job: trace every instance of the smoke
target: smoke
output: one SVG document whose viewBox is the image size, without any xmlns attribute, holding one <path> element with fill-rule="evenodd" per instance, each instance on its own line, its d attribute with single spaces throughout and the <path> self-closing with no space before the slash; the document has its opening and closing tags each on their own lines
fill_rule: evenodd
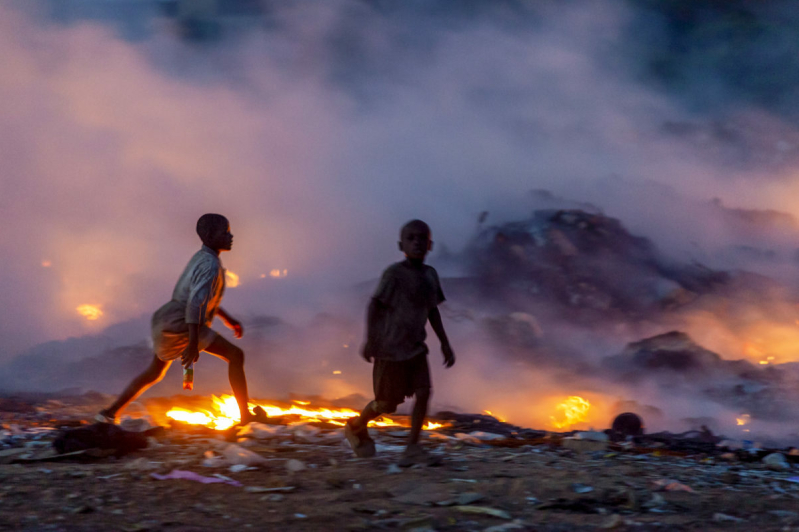
<svg viewBox="0 0 799 532">
<path fill-rule="evenodd" d="M 193 40 L 154 3 L 127 3 L 121 13 L 114 2 L 12 2 L 0 6 L 0 160 L 0 217 L 3 273 L 0 362 L 45 341 L 101 334 L 109 325 L 125 322 L 146 338 L 146 316 L 165 301 L 179 272 L 198 245 L 192 226 L 202 212 L 221 212 L 230 218 L 236 244 L 222 260 L 242 281 L 226 293 L 224 306 L 235 315 L 281 317 L 280 343 L 266 332 L 246 347 L 249 355 L 251 374 L 264 373 L 264 389 L 334 395 L 368 391 L 368 366 L 354 362 L 369 284 L 387 264 L 400 258 L 395 245 L 400 224 L 417 216 L 431 224 L 438 249 L 461 250 L 473 234 L 478 214 L 488 210 L 492 224 L 526 216 L 536 203 L 529 191 L 546 188 L 569 201 L 592 203 L 679 260 L 696 259 L 716 267 L 747 267 L 790 281 L 796 227 L 790 223 L 738 223 L 736 213 L 773 209 L 795 215 L 797 127 L 756 97 L 742 100 L 722 72 L 681 75 L 692 82 L 678 90 L 643 72 L 668 32 L 669 15 L 628 2 L 553 2 L 395 3 L 340 0 L 333 2 L 261 2 L 251 15 L 235 13 L 234 2 L 223 2 L 216 38 Z M 459 367 L 434 379 L 448 382 L 435 397 L 470 409 L 496 396 L 490 386 L 474 395 L 496 348 L 473 333 L 473 321 L 454 326 L 453 340 L 462 355 Z M 601 336 L 571 330 L 592 347 L 592 357 L 614 353 L 639 330 Z M 549 377 L 498 367 L 495 374 L 518 390 L 544 384 Z M 710 75 L 724 106 L 700 107 L 696 89 Z M 342 333 L 314 335 L 320 311 L 343 318 Z M 90 322 L 75 311 L 82 304 L 98 305 L 104 315 Z M 777 250 L 777 260 L 754 259 L 738 246 L 764 251 Z M 508 399 L 500 406 L 517 416 L 534 415 Z M 90 354 L 70 349 L 70 360 L 103 352 L 95 348 Z M 429 261 L 446 267 L 440 250 Z M 551 382 L 552 392 L 561 391 L 562 381 Z M 794 101 L 786 90 L 779 101 Z"/>
</svg>

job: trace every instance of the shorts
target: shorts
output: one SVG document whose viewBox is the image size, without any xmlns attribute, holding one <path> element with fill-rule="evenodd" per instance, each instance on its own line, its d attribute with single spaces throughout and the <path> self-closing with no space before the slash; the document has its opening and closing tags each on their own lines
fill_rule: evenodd
<svg viewBox="0 0 799 532">
<path fill-rule="evenodd" d="M 376 358 L 373 367 L 373 381 L 375 400 L 396 405 L 403 403 L 406 397 L 411 397 L 419 389 L 431 389 L 431 382 L 427 355 L 419 355 L 409 360 L 397 361 Z"/>
<path fill-rule="evenodd" d="M 158 330 L 153 326 L 152 333 L 153 351 L 158 358 L 163 361 L 170 361 L 179 358 L 182 353 L 188 345 L 189 341 L 189 337 L 187 332 L 182 332 L 178 333 Z M 203 351 L 215 341 L 219 336 L 214 330 L 202 324 L 199 329 L 199 338 L 198 347 L 199 351 Z"/>
</svg>

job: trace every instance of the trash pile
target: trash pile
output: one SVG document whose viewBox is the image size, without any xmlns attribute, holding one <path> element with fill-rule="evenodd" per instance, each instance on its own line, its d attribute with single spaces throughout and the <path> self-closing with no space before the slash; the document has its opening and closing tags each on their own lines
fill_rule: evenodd
<svg viewBox="0 0 799 532">
<path fill-rule="evenodd" d="M 532 312 L 542 303 L 553 309 L 568 310 L 570 319 L 637 318 L 668 308 L 680 307 L 728 282 L 730 278 L 729 273 L 712 270 L 697 264 L 672 264 L 665 260 L 648 239 L 630 234 L 618 220 L 607 216 L 578 209 L 536 210 L 529 219 L 486 228 L 479 233 L 471 245 L 472 270 L 481 287 L 481 296 L 512 305 L 517 311 Z"/>
<path fill-rule="evenodd" d="M 19 529 L 58 525 L 68 518 L 74 529 L 114 528 L 128 530 L 232 525 L 313 530 L 323 528 L 466 530 L 564 529 L 585 526 L 608 528 L 631 526 L 697 527 L 706 530 L 734 525 L 766 527 L 799 524 L 796 501 L 799 496 L 799 452 L 795 449 L 766 449 L 703 431 L 646 434 L 644 421 L 634 413 L 621 414 L 607 431 L 548 432 L 522 428 L 483 414 L 440 412 L 434 417 L 448 424 L 423 433 L 423 446 L 439 460 L 405 469 L 396 466 L 408 436 L 408 428 L 393 426 L 370 429 L 378 450 L 374 459 L 355 459 L 338 425 L 318 422 L 283 424 L 252 423 L 224 431 L 182 424 L 154 428 L 146 416 L 124 419 L 120 426 L 81 423 L 74 412 L 85 407 L 62 403 L 45 412 L 40 404 L 29 404 L 25 414 L 3 412 L 0 433 L 0 519 Z"/>
</svg>

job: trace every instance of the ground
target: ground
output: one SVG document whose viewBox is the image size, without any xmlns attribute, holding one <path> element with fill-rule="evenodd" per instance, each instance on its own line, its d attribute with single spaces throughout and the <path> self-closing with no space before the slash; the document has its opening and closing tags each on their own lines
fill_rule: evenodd
<svg viewBox="0 0 799 532">
<path fill-rule="evenodd" d="M 563 531 L 604 529 L 627 530 L 799 530 L 799 484 L 791 481 L 797 471 L 771 471 L 761 462 L 742 462 L 732 457 L 685 456 L 656 452 L 597 450 L 598 443 L 582 451 L 566 448 L 558 436 L 536 440 L 497 440 L 483 443 L 441 438 L 447 431 L 426 434 L 425 446 L 445 459 L 439 467 L 417 466 L 402 470 L 395 465 L 402 447 L 405 428 L 372 430 L 378 441 L 378 456 L 370 459 L 356 459 L 336 431 L 303 432 L 282 426 L 280 436 L 240 439 L 237 443 L 266 459 L 253 469 L 232 473 L 222 455 L 229 442 L 219 435 L 169 430 L 145 449 L 118 458 L 77 456 L 74 461 L 29 461 L 41 455 L 49 439 L 46 430 L 20 447 L 0 451 L 0 530 L 58 531 L 99 530 L 143 531 L 148 530 L 180 531 L 230 529 L 279 530 L 522 530 Z M 208 476 L 219 475 L 238 481 L 242 486 L 200 483 L 187 480 L 157 480 L 152 474 L 166 474 L 177 469 Z"/>
</svg>

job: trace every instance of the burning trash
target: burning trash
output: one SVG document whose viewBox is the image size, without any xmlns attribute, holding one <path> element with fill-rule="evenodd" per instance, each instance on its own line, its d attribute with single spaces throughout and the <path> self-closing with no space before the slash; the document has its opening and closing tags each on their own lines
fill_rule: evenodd
<svg viewBox="0 0 799 532">
<path fill-rule="evenodd" d="M 307 401 L 295 400 L 290 404 L 282 406 L 260 402 L 250 402 L 251 409 L 261 408 L 269 418 L 270 423 L 283 424 L 317 422 L 343 427 L 348 419 L 358 416 L 359 412 L 349 408 L 314 407 Z M 166 418 L 191 425 L 204 426 L 215 430 L 224 431 L 237 424 L 240 420 L 239 410 L 234 396 L 225 394 L 218 397 L 214 394 L 202 408 L 186 408 L 177 406 L 169 408 L 164 414 Z M 391 417 L 383 416 L 381 418 L 370 423 L 370 427 L 409 427 L 409 422 L 402 421 L 396 416 Z M 424 425 L 423 430 L 434 430 L 447 426 L 446 422 L 429 421 Z"/>
</svg>

